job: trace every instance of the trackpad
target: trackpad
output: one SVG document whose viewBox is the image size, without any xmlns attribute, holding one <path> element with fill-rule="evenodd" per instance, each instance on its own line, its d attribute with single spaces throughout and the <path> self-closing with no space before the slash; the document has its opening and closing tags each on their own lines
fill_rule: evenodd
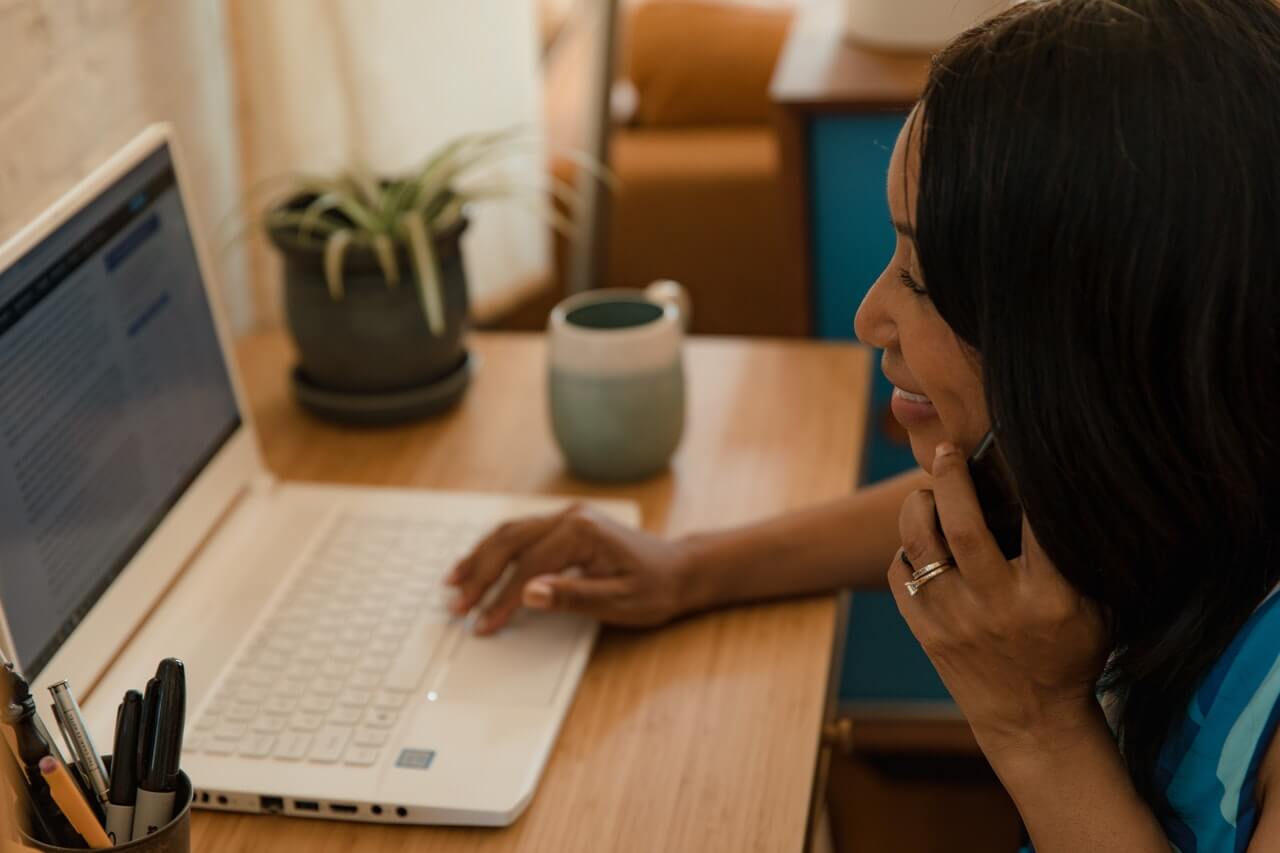
<svg viewBox="0 0 1280 853">
<path fill-rule="evenodd" d="M 545 706 L 553 700 L 569 658 L 583 634 L 583 619 L 563 614 L 545 614 L 522 612 L 496 636 L 480 637 L 469 634 L 462 639 L 460 647 L 450 661 L 439 692 L 441 701 L 511 706 Z"/>
</svg>

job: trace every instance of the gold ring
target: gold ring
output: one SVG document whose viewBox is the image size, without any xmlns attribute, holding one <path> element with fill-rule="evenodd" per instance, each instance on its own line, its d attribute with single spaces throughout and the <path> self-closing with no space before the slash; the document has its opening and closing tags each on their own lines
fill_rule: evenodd
<svg viewBox="0 0 1280 853">
<path fill-rule="evenodd" d="M 918 569 L 914 569 L 912 573 L 912 580 L 918 580 L 923 576 L 944 565 L 954 567 L 954 561 L 949 557 L 928 564 Z"/>
<path fill-rule="evenodd" d="M 954 564 L 949 561 L 943 561 L 935 565 L 931 570 L 918 576 L 904 584 L 910 596 L 915 597 L 921 588 L 930 581 L 940 575 L 954 568 Z"/>
</svg>

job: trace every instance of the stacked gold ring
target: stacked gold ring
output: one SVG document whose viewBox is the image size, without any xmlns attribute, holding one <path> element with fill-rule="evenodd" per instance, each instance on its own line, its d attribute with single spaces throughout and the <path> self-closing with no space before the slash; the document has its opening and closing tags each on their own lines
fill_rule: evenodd
<svg viewBox="0 0 1280 853">
<path fill-rule="evenodd" d="M 949 558 L 930 563 L 913 571 L 911 580 L 905 583 L 908 594 L 914 597 L 924 585 L 931 580 L 955 567 L 955 563 Z"/>
</svg>

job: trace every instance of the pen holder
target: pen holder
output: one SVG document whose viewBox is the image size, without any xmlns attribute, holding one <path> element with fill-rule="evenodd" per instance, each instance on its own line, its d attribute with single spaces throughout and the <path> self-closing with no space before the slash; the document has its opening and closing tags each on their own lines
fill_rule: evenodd
<svg viewBox="0 0 1280 853">
<path fill-rule="evenodd" d="M 180 771 L 174 801 L 174 814 L 170 821 L 153 834 L 108 848 L 112 851 L 129 851 L 133 853 L 191 853 L 190 831 L 191 806 L 194 800 L 194 790 L 190 780 L 184 771 Z M 25 846 L 50 853 L 61 853 L 77 849 L 58 846 L 34 839 L 19 826 L 18 833 L 21 841 Z M 109 772 L 111 757 L 103 755 L 103 760 Z"/>
</svg>

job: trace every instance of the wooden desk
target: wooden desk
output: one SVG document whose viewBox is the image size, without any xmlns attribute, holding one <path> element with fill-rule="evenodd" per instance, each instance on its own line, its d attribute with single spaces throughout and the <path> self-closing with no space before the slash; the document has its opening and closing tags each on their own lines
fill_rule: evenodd
<svg viewBox="0 0 1280 853">
<path fill-rule="evenodd" d="M 799 851 L 804 844 L 837 614 L 832 596 L 705 614 L 656 631 L 603 631 L 532 804 L 514 826 L 501 830 L 379 826 L 275 817 L 196 813 L 192 827 L 195 851 L 553 851 Z M 474 334 L 471 344 L 484 361 L 462 407 L 442 419 L 402 428 L 359 431 L 329 426 L 307 418 L 289 401 L 284 377 L 291 358 L 286 340 L 279 334 L 251 337 L 240 343 L 239 354 L 268 464 L 283 477 L 452 489 L 631 498 L 641 504 L 647 529 L 667 534 L 744 522 L 846 493 L 852 485 L 862 440 L 869 355 L 857 347 L 801 342 L 696 340 L 687 347 L 690 407 L 687 436 L 670 474 L 639 485 L 606 489 L 578 483 L 565 474 L 546 424 L 542 338 L 530 335 Z"/>
</svg>

